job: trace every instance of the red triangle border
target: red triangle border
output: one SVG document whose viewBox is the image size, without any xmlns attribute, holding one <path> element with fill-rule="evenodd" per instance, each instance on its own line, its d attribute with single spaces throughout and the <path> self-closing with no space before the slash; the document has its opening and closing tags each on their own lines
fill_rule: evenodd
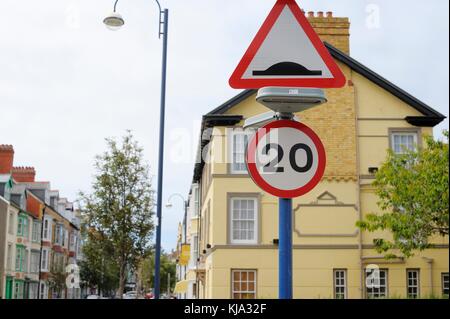
<svg viewBox="0 0 450 319">
<path fill-rule="evenodd" d="M 295 0 L 278 0 L 260 29 L 235 70 L 230 78 L 229 83 L 232 88 L 241 89 L 257 89 L 270 86 L 287 87 L 303 87 L 326 88 L 340 88 L 346 85 L 346 78 L 307 19 Z M 321 57 L 333 76 L 332 78 L 320 79 L 315 78 L 305 79 L 285 79 L 281 78 L 277 79 L 243 79 L 242 77 L 259 50 L 269 33 L 277 21 L 286 5 L 287 5 Z"/>
</svg>

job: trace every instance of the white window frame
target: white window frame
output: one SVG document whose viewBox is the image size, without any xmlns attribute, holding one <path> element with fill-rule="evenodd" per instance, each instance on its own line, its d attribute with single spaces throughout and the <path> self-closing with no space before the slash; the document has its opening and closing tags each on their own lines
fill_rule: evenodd
<svg viewBox="0 0 450 319">
<path fill-rule="evenodd" d="M 63 246 L 65 237 L 65 232 L 63 224 L 59 223 L 56 223 L 55 230 L 55 241 L 54 243 L 60 246 Z"/>
<path fill-rule="evenodd" d="M 69 251 L 76 251 L 77 236 L 76 235 L 74 232 L 71 232 L 69 242 Z"/>
<path fill-rule="evenodd" d="M 200 189 L 198 184 L 195 184 L 192 189 L 192 199 L 193 205 L 192 218 L 198 218 L 200 209 Z"/>
<path fill-rule="evenodd" d="M 39 271 L 39 265 L 40 253 L 39 251 L 31 250 L 30 255 L 30 273 L 38 273 Z"/>
<path fill-rule="evenodd" d="M 50 271 L 49 270 L 49 258 L 50 252 L 48 248 L 42 248 L 41 265 L 41 271 L 46 272 Z"/>
<path fill-rule="evenodd" d="M 64 271 L 64 255 L 63 253 L 55 252 L 53 254 L 53 269 L 57 271 L 62 272 Z"/>
<path fill-rule="evenodd" d="M 48 299 L 48 287 L 46 283 L 42 281 L 40 283 L 40 294 L 39 299 Z"/>
<path fill-rule="evenodd" d="M 407 279 L 406 277 L 407 283 L 407 298 L 416 299 L 420 298 L 420 270 L 418 269 L 407 269 L 406 274 L 407 272 Z M 410 293 L 410 289 L 415 289 L 415 293 Z M 414 275 L 411 278 L 410 275 Z"/>
<path fill-rule="evenodd" d="M 229 165 L 231 174 L 248 174 L 247 168 L 245 164 L 245 158 L 246 150 L 245 137 L 247 137 L 247 143 L 249 142 L 251 137 L 254 133 L 253 131 L 247 131 L 235 129 L 229 133 L 230 138 L 229 145 Z M 236 150 L 237 146 L 235 144 L 235 136 L 244 136 L 243 145 L 242 144 L 243 150 Z M 244 159 L 243 163 L 235 161 L 235 154 L 240 155 Z M 242 165 L 243 169 L 238 168 L 234 165 Z"/>
<path fill-rule="evenodd" d="M 29 299 L 37 299 L 38 295 L 38 291 L 39 283 L 37 282 L 30 282 L 29 287 Z"/>
<path fill-rule="evenodd" d="M 406 153 L 402 150 L 398 151 L 395 150 L 395 137 L 398 136 L 406 136 L 408 137 L 413 136 L 413 147 L 416 148 L 418 144 L 418 134 L 417 132 L 409 131 L 403 131 L 399 130 L 397 131 L 392 131 L 390 136 L 391 142 L 392 151 L 396 154 L 402 154 Z"/>
<path fill-rule="evenodd" d="M 334 295 L 334 299 L 347 299 L 347 270 L 345 269 L 334 269 L 333 272 L 333 283 Z M 343 292 L 339 291 L 338 293 L 338 288 L 339 290 L 343 289 Z M 338 295 L 341 296 L 342 294 L 342 297 L 338 297 Z M 340 282 L 343 281 L 343 283 Z"/>
<path fill-rule="evenodd" d="M 259 216 L 258 198 L 254 197 L 230 197 L 229 218 L 229 236 L 231 244 L 245 244 L 249 245 L 258 243 L 259 233 L 258 234 L 259 226 Z M 254 233 L 253 239 L 235 239 L 234 236 L 234 201 L 254 201 L 254 216 L 253 223 L 254 221 L 253 231 L 253 235 Z M 239 219 L 239 221 L 253 221 L 249 219 L 242 220 L 244 219 Z"/>
<path fill-rule="evenodd" d="M 192 263 L 195 265 L 199 256 L 198 238 L 199 238 L 198 234 L 194 234 L 193 236 L 192 234 L 192 245 L 191 243 L 192 251 Z"/>
<path fill-rule="evenodd" d="M 257 298 L 257 270 L 248 269 L 235 269 L 231 271 L 231 298 L 234 299 L 235 294 L 253 294 L 255 299 Z M 247 280 L 243 281 L 239 277 L 239 281 L 235 281 L 234 277 L 235 273 L 239 273 L 241 277 L 242 273 L 247 273 Z M 253 273 L 254 280 L 252 281 L 249 280 L 249 273 Z M 246 290 L 242 290 L 242 286 L 241 288 L 242 283 L 244 283 L 248 286 Z M 254 287 L 253 291 L 249 289 L 249 283 L 253 283 Z M 237 282 L 240 286 L 239 290 L 235 290 L 235 285 Z"/>
<path fill-rule="evenodd" d="M 22 237 L 26 237 L 24 235 L 25 232 L 24 232 L 26 224 L 26 221 L 23 216 L 18 216 L 17 223 L 17 232 L 18 236 Z"/>
<path fill-rule="evenodd" d="M 14 212 L 10 211 L 9 214 L 9 219 L 8 232 L 10 235 L 14 235 L 15 233 L 14 231 L 16 227 L 15 228 L 15 223 Z"/>
<path fill-rule="evenodd" d="M 44 226 L 42 238 L 45 242 L 46 241 L 50 242 L 52 237 L 52 218 L 44 218 Z"/>
<path fill-rule="evenodd" d="M 18 281 L 14 280 L 14 299 L 23 299 L 24 297 L 24 281 L 22 280 Z"/>
<path fill-rule="evenodd" d="M 29 250 L 25 248 L 24 250 L 23 265 L 23 270 L 21 270 L 25 273 L 28 273 L 29 271 L 29 264 L 30 252 Z"/>
<path fill-rule="evenodd" d="M 449 294 L 449 274 L 448 272 L 446 273 L 442 273 L 441 276 L 442 294 L 446 296 L 450 295 Z M 447 290 L 447 293 L 445 293 L 445 290 Z"/>
<path fill-rule="evenodd" d="M 388 269 L 381 269 L 379 270 L 380 276 L 380 288 L 371 288 L 365 287 L 366 291 L 366 297 L 369 299 L 388 298 L 389 296 L 389 289 L 388 291 L 389 285 L 388 283 L 389 277 Z M 384 281 L 384 285 L 381 284 L 383 280 L 382 275 L 383 272 L 385 275 Z M 382 297 L 381 288 L 384 288 L 385 292 L 383 296 Z M 370 274 L 366 273 L 366 276 Z M 368 290 L 373 290 L 371 291 Z"/>
<path fill-rule="evenodd" d="M 26 247 L 22 245 L 16 245 L 15 266 L 14 268 L 16 272 L 26 272 L 26 259 L 25 261 L 26 256 L 25 251 L 26 251 Z"/>
<path fill-rule="evenodd" d="M 7 248 L 7 257 L 6 270 L 10 270 L 9 271 L 13 270 L 12 264 L 13 256 L 13 245 L 12 243 L 8 243 Z"/>
<path fill-rule="evenodd" d="M 32 242 L 39 242 L 41 227 L 41 222 L 37 220 L 34 220 L 32 224 L 32 239 L 31 237 Z"/>
<path fill-rule="evenodd" d="M 68 230 L 64 228 L 64 225 L 63 228 L 63 239 L 62 246 L 66 247 L 67 249 L 69 245 L 69 244 L 68 240 L 69 242 Z"/>
</svg>

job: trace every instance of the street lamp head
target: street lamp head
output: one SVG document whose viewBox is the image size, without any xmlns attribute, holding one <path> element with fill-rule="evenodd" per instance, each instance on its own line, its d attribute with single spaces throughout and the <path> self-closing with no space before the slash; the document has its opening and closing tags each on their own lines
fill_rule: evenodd
<svg viewBox="0 0 450 319">
<path fill-rule="evenodd" d="M 103 22 L 108 28 L 109 29 L 115 31 L 119 29 L 125 24 L 124 20 L 121 15 L 116 12 L 113 12 L 104 19 Z"/>
<path fill-rule="evenodd" d="M 166 203 L 165 207 L 170 209 L 171 208 L 173 207 L 172 203 L 168 202 L 169 203 Z"/>
</svg>

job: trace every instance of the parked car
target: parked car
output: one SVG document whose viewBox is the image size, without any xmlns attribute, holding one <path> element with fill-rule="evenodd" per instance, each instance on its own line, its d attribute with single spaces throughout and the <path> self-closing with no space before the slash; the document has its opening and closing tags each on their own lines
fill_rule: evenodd
<svg viewBox="0 0 450 319">
<path fill-rule="evenodd" d="M 135 291 L 130 291 L 123 294 L 122 298 L 125 299 L 137 299 L 137 292 Z"/>
<path fill-rule="evenodd" d="M 85 297 L 87 298 L 85 299 L 100 299 L 102 298 L 98 295 L 89 295 Z"/>
<path fill-rule="evenodd" d="M 144 295 L 143 297 L 140 293 L 139 295 L 136 291 L 129 291 L 129 292 L 124 293 L 122 298 L 125 299 L 144 299 Z"/>
<path fill-rule="evenodd" d="M 154 295 L 153 292 L 147 292 L 146 294 L 145 292 L 144 298 L 147 299 L 154 299 Z"/>
</svg>

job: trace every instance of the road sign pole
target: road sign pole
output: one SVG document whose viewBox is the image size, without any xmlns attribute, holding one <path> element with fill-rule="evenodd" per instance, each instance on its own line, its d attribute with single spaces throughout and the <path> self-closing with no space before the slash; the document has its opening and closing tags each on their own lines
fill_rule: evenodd
<svg viewBox="0 0 450 319">
<path fill-rule="evenodd" d="M 292 199 L 279 198 L 279 299 L 293 299 L 292 274 L 292 267 L 293 269 L 292 256 L 293 249 L 292 240 Z"/>
</svg>

